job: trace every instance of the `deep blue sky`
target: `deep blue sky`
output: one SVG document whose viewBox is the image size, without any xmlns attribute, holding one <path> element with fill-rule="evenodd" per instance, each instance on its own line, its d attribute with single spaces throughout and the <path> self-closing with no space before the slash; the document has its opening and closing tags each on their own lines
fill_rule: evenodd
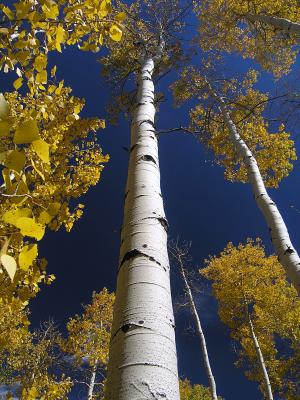
<svg viewBox="0 0 300 400">
<path fill-rule="evenodd" d="M 49 261 L 48 272 L 56 275 L 56 280 L 50 287 L 43 287 L 41 292 L 31 304 L 33 326 L 52 316 L 62 327 L 69 317 L 81 311 L 81 304 L 89 302 L 93 290 L 99 290 L 105 286 L 114 291 L 119 247 L 119 233 L 122 222 L 124 192 L 127 170 L 128 154 L 121 147 L 129 147 L 129 124 L 124 120 L 117 127 L 109 126 L 98 134 L 104 151 L 110 154 L 111 159 L 104 171 L 100 183 L 79 201 L 86 205 L 84 216 L 74 227 L 71 233 L 59 232 L 48 232 L 40 244 L 40 255 Z M 223 169 L 211 164 L 212 156 L 193 138 L 185 134 L 173 133 L 161 137 L 159 144 L 162 186 L 166 211 L 170 226 L 170 237 L 193 241 L 192 256 L 198 267 L 208 255 L 218 254 L 229 241 L 244 242 L 247 237 L 262 237 L 268 251 L 272 251 L 267 229 L 252 197 L 251 190 L 247 185 L 226 182 L 223 177 Z M 235 368 L 233 364 L 236 358 L 227 330 L 219 321 L 214 300 L 206 295 L 197 298 L 219 394 L 227 400 L 250 400 L 262 398 L 255 384 L 245 380 L 242 371 Z M 105 105 L 109 95 L 109 90 L 100 75 L 100 65 L 95 61 L 98 56 L 73 49 L 67 49 L 61 54 L 53 54 L 50 59 L 58 66 L 58 77 L 73 88 L 74 95 L 86 98 L 87 103 L 82 115 L 105 117 Z M 197 338 L 185 333 L 185 329 L 193 322 L 188 311 L 180 312 L 176 317 L 178 325 L 176 329 L 180 376 L 189 378 L 192 382 L 207 385 Z M 300 239 L 299 230 L 300 216 L 290 205 L 300 209 L 299 163 L 278 190 L 271 193 L 288 225 L 294 245 L 300 250 Z M 171 94 L 167 92 L 167 101 L 161 105 L 157 126 L 161 129 L 187 124 L 187 108 L 173 109 Z M 238 70 L 244 70 L 250 65 L 237 57 L 227 59 Z M 1 73 L 0 77 L 1 91 L 12 90 L 10 78 Z M 172 272 L 174 303 L 181 294 L 182 288 Z M 158 90 L 165 89 L 175 75 L 171 75 L 160 83 Z M 265 81 L 264 86 L 270 86 L 270 81 Z"/>
</svg>

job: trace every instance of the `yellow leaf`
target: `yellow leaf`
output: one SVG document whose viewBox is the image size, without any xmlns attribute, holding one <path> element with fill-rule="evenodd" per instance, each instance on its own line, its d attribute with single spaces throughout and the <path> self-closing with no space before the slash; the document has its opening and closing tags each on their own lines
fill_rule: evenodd
<svg viewBox="0 0 300 400">
<path fill-rule="evenodd" d="M 54 217 L 55 216 L 57 215 L 61 207 L 61 204 L 57 202 L 53 202 L 55 203 L 51 203 L 48 208 L 49 214 Z"/>
<path fill-rule="evenodd" d="M 116 41 L 120 41 L 122 37 L 122 30 L 116 25 L 112 25 L 112 27 L 110 29 L 109 34 L 112 40 Z"/>
<path fill-rule="evenodd" d="M 37 73 L 36 76 L 36 83 L 39 84 L 46 84 L 47 82 L 47 72 L 46 70 L 42 70 L 42 71 Z"/>
<path fill-rule="evenodd" d="M 62 52 L 61 48 L 61 44 L 62 44 L 64 40 L 65 32 L 64 28 L 60 25 L 57 28 L 56 35 L 56 39 L 55 43 L 57 51 Z"/>
<path fill-rule="evenodd" d="M 43 54 L 39 54 L 35 59 L 34 64 L 33 62 L 34 68 L 35 68 L 37 72 L 41 72 L 46 69 L 47 63 L 47 55 Z"/>
<path fill-rule="evenodd" d="M 4 162 L 4 165 L 8 168 L 18 172 L 20 172 L 23 168 L 25 164 L 26 160 L 25 152 L 23 150 L 19 151 L 18 150 L 14 150 L 10 152 L 9 153 Z"/>
<path fill-rule="evenodd" d="M 43 162 L 48 163 L 50 162 L 49 155 L 49 151 L 50 145 L 42 139 L 40 139 L 32 142 L 31 145 L 32 148 L 37 154 Z"/>
<path fill-rule="evenodd" d="M 0 34 L 8 35 L 9 33 L 9 29 L 5 28 L 0 28 Z"/>
<path fill-rule="evenodd" d="M 18 126 L 14 135 L 13 142 L 16 144 L 23 144 L 30 143 L 40 138 L 38 129 L 37 122 L 33 120 L 27 120 Z"/>
<path fill-rule="evenodd" d="M 9 7 L 3 7 L 2 10 L 10 20 L 13 20 L 14 18 L 14 14 L 10 9 Z"/>
<path fill-rule="evenodd" d="M 4 214 L 1 219 L 5 222 L 13 225 L 16 226 L 16 222 L 19 218 L 24 217 L 29 217 L 32 215 L 32 211 L 28 208 L 16 208 L 18 209 L 13 209 L 6 212 Z"/>
<path fill-rule="evenodd" d="M 54 77 L 56 75 L 56 71 L 57 69 L 56 64 L 51 70 L 51 77 Z"/>
<path fill-rule="evenodd" d="M 2 254 L 0 259 L 1 261 L 1 263 L 7 272 L 11 280 L 12 282 L 13 280 L 17 269 L 17 265 L 15 260 L 13 257 L 6 254 Z"/>
<path fill-rule="evenodd" d="M 43 173 L 39 170 L 32 159 L 31 158 L 31 162 L 34 169 L 43 180 L 44 181 L 45 181 L 45 177 Z"/>
<path fill-rule="evenodd" d="M 119 13 L 115 16 L 115 20 L 119 22 L 125 21 L 123 20 L 126 18 L 126 14 L 125 12 L 121 12 Z"/>
<path fill-rule="evenodd" d="M 38 222 L 42 224 L 49 224 L 47 223 L 51 222 L 52 218 L 53 218 L 48 212 L 43 210 L 40 214 L 38 218 Z"/>
<path fill-rule="evenodd" d="M 14 81 L 13 84 L 14 88 L 17 90 L 22 86 L 23 82 L 23 78 L 21 77 L 20 77 Z"/>
<path fill-rule="evenodd" d="M 10 130 L 11 126 L 8 121 L 0 121 L 0 137 L 4 137 L 8 136 L 8 134 Z"/>
<path fill-rule="evenodd" d="M 7 118 L 9 114 L 9 106 L 2 93 L 0 93 L 0 119 L 3 120 L 7 119 Z"/>
<path fill-rule="evenodd" d="M 37 240 L 41 240 L 44 235 L 45 231 L 45 226 L 42 225 L 37 223 L 36 222 L 33 218 L 23 217 L 22 217 L 18 219 L 14 225 L 20 229 L 21 233 L 25 236 L 33 237 L 37 239 Z"/>
<path fill-rule="evenodd" d="M 5 187 L 7 192 L 11 192 L 10 191 L 12 187 L 12 183 L 11 182 L 9 169 L 5 168 L 4 170 L 3 168 L 2 174 L 4 181 Z"/>
<path fill-rule="evenodd" d="M 37 258 L 38 252 L 37 244 L 31 244 L 23 247 L 23 248 L 19 255 L 18 260 L 19 265 L 22 270 L 27 271 L 29 267 L 33 264 L 33 261 Z"/>
<path fill-rule="evenodd" d="M 101 2 L 98 14 L 101 17 L 105 17 L 108 13 L 112 11 L 111 1 L 109 0 L 102 0 L 102 2 Z"/>
<path fill-rule="evenodd" d="M 44 13 L 46 18 L 52 19 L 56 19 L 58 17 L 59 13 L 59 9 L 57 5 L 57 4 L 54 3 L 48 6 L 48 7 L 45 5 L 42 6 L 42 9 Z"/>
</svg>

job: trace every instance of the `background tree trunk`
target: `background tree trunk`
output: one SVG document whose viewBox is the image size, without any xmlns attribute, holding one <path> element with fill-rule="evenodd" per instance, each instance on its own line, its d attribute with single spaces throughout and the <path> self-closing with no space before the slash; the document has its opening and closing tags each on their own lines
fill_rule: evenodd
<svg viewBox="0 0 300 400">
<path fill-rule="evenodd" d="M 88 400 L 92 400 L 93 396 L 93 394 L 95 383 L 96 376 L 97 370 L 97 362 L 96 362 L 93 367 L 89 385 L 88 394 Z"/>
<path fill-rule="evenodd" d="M 247 14 L 247 18 L 252 22 L 258 21 L 267 24 L 265 25 L 270 25 L 276 29 L 283 31 L 288 34 L 295 34 L 300 40 L 300 24 L 295 22 L 293 22 L 287 19 L 274 16 L 267 15 L 261 14 Z"/>
<path fill-rule="evenodd" d="M 197 332 L 199 336 L 202 351 L 203 359 L 210 387 L 211 395 L 212 400 L 218 400 L 217 395 L 215 379 L 214 378 L 211 367 L 208 353 L 204 334 L 198 312 L 196 308 L 191 289 L 189 283 L 187 279 L 183 265 L 180 262 L 180 271 L 184 282 L 190 305 L 193 317 L 194 317 Z"/>
<path fill-rule="evenodd" d="M 131 127 L 131 147 L 125 201 L 124 221 L 121 238 L 121 246 L 114 315 L 108 372 L 108 379 L 105 400 L 135 400 L 146 399 L 179 400 L 179 395 L 176 348 L 175 344 L 174 321 L 170 289 L 169 262 L 167 250 L 167 234 L 168 224 L 165 216 L 160 186 L 160 176 L 157 140 L 154 125 L 155 114 L 154 99 L 154 86 L 152 78 L 154 67 L 154 59 L 148 58 L 143 63 L 138 80 L 138 90 L 134 114 Z"/>
<path fill-rule="evenodd" d="M 266 367 L 264 359 L 257 337 L 256 337 L 254 329 L 253 324 L 249 315 L 248 316 L 249 326 L 251 334 L 252 339 L 254 344 L 258 359 L 263 375 L 264 381 L 265 383 L 267 396 L 268 400 L 273 400 L 273 397 L 271 385 Z"/>
<path fill-rule="evenodd" d="M 252 186 L 255 200 L 257 204 L 264 216 L 270 231 L 271 239 L 274 249 L 278 257 L 279 262 L 283 265 L 289 278 L 300 295 L 300 259 L 298 254 L 291 242 L 287 228 L 283 219 L 276 205 L 267 192 L 256 160 L 251 151 L 241 137 L 231 117 L 223 100 L 210 88 L 210 92 L 220 105 L 220 109 L 222 113 L 230 135 L 230 138 L 238 154 L 243 160 L 247 169 L 249 182 Z"/>
</svg>

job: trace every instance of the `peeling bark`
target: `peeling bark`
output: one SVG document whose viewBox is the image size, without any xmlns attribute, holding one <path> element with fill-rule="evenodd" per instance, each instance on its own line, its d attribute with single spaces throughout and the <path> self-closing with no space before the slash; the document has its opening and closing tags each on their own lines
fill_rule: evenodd
<svg viewBox="0 0 300 400">
<path fill-rule="evenodd" d="M 267 370 L 264 359 L 257 337 L 256 337 L 254 329 L 253 324 L 249 315 L 248 316 L 248 321 L 251 335 L 255 348 L 259 363 L 260 366 L 262 371 L 264 381 L 266 389 L 267 397 L 268 400 L 273 400 L 273 396 L 272 389 Z"/>
<path fill-rule="evenodd" d="M 177 361 L 174 328 L 174 320 L 170 289 L 169 262 L 167 250 L 167 221 L 165 216 L 160 186 L 160 176 L 157 139 L 155 135 L 155 126 L 154 87 L 152 76 L 156 57 L 145 59 L 138 80 L 138 91 L 131 129 L 131 147 L 126 192 L 123 228 L 121 238 L 120 262 L 118 276 L 108 371 L 108 379 L 105 400 L 139 400 L 143 399 L 162 400 L 179 400 Z"/>
<path fill-rule="evenodd" d="M 293 34 L 297 36 L 299 40 L 300 38 L 300 24 L 289 20 L 289 19 L 268 15 L 262 14 L 247 14 L 247 19 L 248 17 L 249 21 L 254 22 L 258 21 L 274 27 L 275 29 L 283 31 L 288 34 Z"/>
<path fill-rule="evenodd" d="M 238 154 L 243 160 L 248 172 L 248 180 L 252 187 L 255 200 L 264 217 L 269 229 L 271 240 L 279 261 L 285 269 L 288 276 L 300 296 L 300 258 L 290 239 L 288 231 L 284 221 L 275 203 L 268 194 L 264 183 L 256 160 L 251 151 L 240 135 L 222 98 L 216 94 L 209 85 L 210 92 L 220 106 L 221 111 L 230 134 L 230 138 Z"/>
</svg>

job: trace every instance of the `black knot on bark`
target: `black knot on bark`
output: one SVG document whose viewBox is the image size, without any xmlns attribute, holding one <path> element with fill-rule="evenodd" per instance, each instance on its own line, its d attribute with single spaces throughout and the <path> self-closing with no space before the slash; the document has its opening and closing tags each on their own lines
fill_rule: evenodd
<svg viewBox="0 0 300 400">
<path fill-rule="evenodd" d="M 290 247 L 289 247 L 285 250 L 284 255 L 290 254 L 293 254 L 295 251 Z"/>
<path fill-rule="evenodd" d="M 146 154 L 147 155 L 143 155 L 140 159 L 141 160 L 149 162 L 154 162 L 152 163 L 156 164 L 156 162 L 154 158 L 150 155 Z"/>
</svg>

